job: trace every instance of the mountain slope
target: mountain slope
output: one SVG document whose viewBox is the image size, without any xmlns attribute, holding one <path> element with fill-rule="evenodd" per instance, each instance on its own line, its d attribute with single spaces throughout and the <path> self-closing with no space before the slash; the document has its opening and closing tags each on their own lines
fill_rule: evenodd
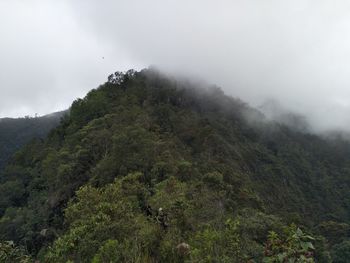
<svg viewBox="0 0 350 263">
<path fill-rule="evenodd" d="M 265 121 L 262 114 L 236 99 L 225 96 L 219 88 L 200 88 L 186 81 L 179 81 L 150 70 L 138 72 L 130 71 L 125 75 L 120 73 L 110 76 L 109 81 L 73 103 L 69 113 L 44 141 L 35 141 L 18 151 L 1 176 L 0 195 L 0 236 L 2 240 L 12 240 L 46 262 L 108 262 L 111 258 L 116 262 L 239 262 L 253 259 L 258 262 L 262 260 L 269 231 L 273 230 L 283 237 L 284 226 L 295 223 L 315 236 L 316 257 L 319 262 L 329 262 L 329 250 L 348 239 L 349 221 L 350 148 L 348 143 L 341 141 L 328 141 L 313 135 L 298 132 L 277 123 Z"/>
<path fill-rule="evenodd" d="M 4 118 L 0 119 L 0 171 L 7 161 L 19 148 L 27 143 L 31 140 L 35 138 L 45 138 L 48 132 L 52 129 L 58 125 L 60 120 L 64 113 L 62 112 L 56 113 L 40 117 L 32 118 Z"/>
</svg>

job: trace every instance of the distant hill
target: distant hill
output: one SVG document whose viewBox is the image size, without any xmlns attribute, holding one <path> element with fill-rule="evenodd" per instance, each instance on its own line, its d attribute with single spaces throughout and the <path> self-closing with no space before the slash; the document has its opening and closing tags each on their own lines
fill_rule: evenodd
<svg viewBox="0 0 350 263">
<path fill-rule="evenodd" d="M 69 113 L 45 140 L 35 140 L 18 150 L 0 176 L 0 240 L 10 240 L 40 262 L 155 262 L 333 262 L 346 262 L 350 244 L 350 147 L 348 142 L 337 137 L 330 140 L 266 119 L 262 113 L 239 100 L 225 95 L 219 88 L 198 86 L 190 82 L 169 77 L 152 70 L 112 74 L 106 83 L 88 93 L 86 97 L 73 102 Z M 8 242 L 1 247 L 11 249 Z"/>
<path fill-rule="evenodd" d="M 45 116 L 33 118 L 28 117 L 24 118 L 0 118 L 0 170 L 1 170 L 10 157 L 21 147 L 30 141 L 35 138 L 45 138 L 50 130 L 57 126 L 65 112 L 59 112 L 51 114 Z"/>
</svg>

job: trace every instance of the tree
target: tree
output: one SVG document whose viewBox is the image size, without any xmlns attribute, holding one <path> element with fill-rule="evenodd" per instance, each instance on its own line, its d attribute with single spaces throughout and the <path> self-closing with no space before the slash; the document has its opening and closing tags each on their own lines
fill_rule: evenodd
<svg viewBox="0 0 350 263">
<path fill-rule="evenodd" d="M 350 258 L 350 240 L 346 240 L 339 244 L 334 245 L 331 251 L 331 255 L 333 260 L 333 263 L 348 263 Z"/>
<path fill-rule="evenodd" d="M 28 263 L 32 262 L 31 258 L 27 255 L 26 255 L 24 250 L 15 246 L 13 242 L 1 242 L 0 245 L 0 262 L 5 263 L 15 263 L 13 262 L 20 263 Z"/>
<path fill-rule="evenodd" d="M 282 238 L 275 232 L 271 231 L 268 237 L 265 248 L 265 256 L 263 260 L 264 263 L 303 263 L 307 262 L 311 263 L 315 262 L 313 257 L 314 247 L 311 241 L 315 239 L 310 236 L 305 234 L 301 229 L 296 227 L 295 225 L 292 225 L 285 230 L 286 237 Z"/>
</svg>

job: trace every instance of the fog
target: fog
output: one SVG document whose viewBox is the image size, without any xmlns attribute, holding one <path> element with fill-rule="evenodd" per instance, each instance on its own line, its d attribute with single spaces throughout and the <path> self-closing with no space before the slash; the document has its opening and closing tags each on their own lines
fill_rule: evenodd
<svg viewBox="0 0 350 263">
<path fill-rule="evenodd" d="M 0 0 L 0 7 L 0 117 L 12 117 L 28 115 L 34 116 L 37 112 L 40 115 L 56 111 L 66 109 L 75 98 L 84 96 L 89 90 L 95 88 L 105 80 L 108 73 L 118 68 L 124 70 L 134 66 L 139 67 L 137 60 L 131 61 L 127 51 L 115 44 L 104 40 L 88 32 L 80 23 L 78 18 L 67 3 L 51 0 Z"/>
<path fill-rule="evenodd" d="M 0 44 L 1 65 L 0 82 L 0 115 L 18 115 L 27 112 L 45 113 L 67 107 L 74 98 L 81 96 L 104 81 L 110 72 L 130 68 L 140 69 L 152 65 L 169 73 L 193 76 L 222 87 L 227 94 L 239 97 L 258 108 L 267 101 L 278 101 L 285 111 L 291 111 L 305 116 L 315 130 L 339 129 L 350 130 L 350 13 L 350 3 L 346 1 L 298 0 L 289 1 L 269 0 L 221 0 L 217 1 L 201 0 L 163 0 L 135 1 L 90 0 L 34 1 L 4 0 L 0 4 L 0 31 L 2 38 Z"/>
</svg>

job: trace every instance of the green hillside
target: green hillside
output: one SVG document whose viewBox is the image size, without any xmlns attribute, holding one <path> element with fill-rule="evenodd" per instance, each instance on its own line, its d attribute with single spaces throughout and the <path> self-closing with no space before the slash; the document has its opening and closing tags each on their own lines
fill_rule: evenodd
<svg viewBox="0 0 350 263">
<path fill-rule="evenodd" d="M 129 71 L 125 74 L 118 73 L 110 76 L 107 82 L 72 104 L 70 112 L 45 140 L 33 141 L 16 153 L 0 176 L 0 240 L 13 241 L 15 245 L 3 242 L 0 248 L 0 257 L 7 258 L 4 262 L 31 262 L 25 254 L 44 262 L 290 262 L 333 262 L 347 262 L 350 245 L 349 229 L 350 211 L 350 144 L 339 139 L 327 140 L 312 134 L 297 131 L 280 124 L 266 121 L 261 113 L 237 99 L 228 97 L 217 87 L 201 87 L 185 80 L 177 80 L 149 69 L 139 72 Z"/>
<path fill-rule="evenodd" d="M 4 166 L 8 160 L 19 148 L 35 138 L 45 138 L 49 131 L 58 125 L 62 116 L 63 116 L 64 112 L 56 113 L 40 117 L 32 118 L 28 117 L 24 118 L 0 118 L 0 171 Z"/>
</svg>

